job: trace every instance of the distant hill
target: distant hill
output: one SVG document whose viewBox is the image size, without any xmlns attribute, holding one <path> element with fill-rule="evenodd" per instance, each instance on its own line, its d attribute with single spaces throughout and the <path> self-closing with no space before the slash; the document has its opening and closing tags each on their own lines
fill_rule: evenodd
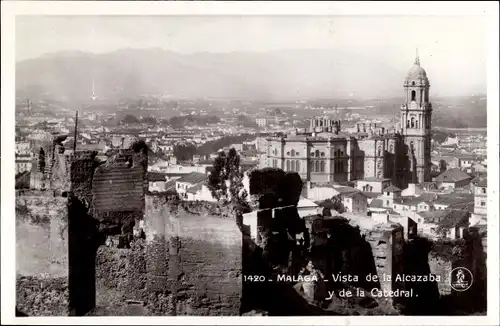
<svg viewBox="0 0 500 326">
<path fill-rule="evenodd" d="M 194 98 L 209 97 L 266 100 L 317 98 L 346 98 L 353 95 L 357 98 L 392 97 L 400 94 L 400 84 L 406 72 L 397 70 L 389 65 L 372 60 L 369 56 L 361 56 L 336 50 L 284 50 L 261 53 L 253 53 L 249 52 L 180 54 L 160 49 L 125 49 L 105 54 L 92 54 L 81 52 L 61 52 L 19 62 L 16 68 L 17 92 L 34 98 L 43 94 L 75 100 L 88 99 L 92 94 L 92 82 L 94 78 L 96 95 L 101 98 L 116 99 L 127 97 L 135 97 L 142 94 L 166 94 L 181 98 Z"/>
</svg>

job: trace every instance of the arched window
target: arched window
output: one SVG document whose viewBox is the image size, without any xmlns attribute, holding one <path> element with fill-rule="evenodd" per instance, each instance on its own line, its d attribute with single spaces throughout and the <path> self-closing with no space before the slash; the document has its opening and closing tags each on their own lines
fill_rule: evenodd
<svg viewBox="0 0 500 326">
<path fill-rule="evenodd" d="M 291 156 L 295 156 L 295 150 L 292 149 L 291 152 Z"/>
<path fill-rule="evenodd" d="M 45 162 L 45 153 L 43 148 L 40 148 L 38 160 L 38 164 L 39 172 L 45 172 L 46 163 Z"/>
<path fill-rule="evenodd" d="M 315 162 L 313 161 L 311 161 L 311 172 L 315 172 Z"/>
<path fill-rule="evenodd" d="M 415 127 L 415 121 L 414 117 L 411 118 L 410 127 L 413 128 Z"/>
<path fill-rule="evenodd" d="M 412 81 L 412 86 L 415 86 L 415 81 Z"/>
<path fill-rule="evenodd" d="M 300 162 L 298 159 L 296 162 L 296 171 L 299 172 L 300 172 Z"/>
<path fill-rule="evenodd" d="M 326 162 L 322 161 L 320 163 L 320 170 L 321 172 L 325 172 L 325 163 Z"/>
<path fill-rule="evenodd" d="M 382 148 L 379 146 L 377 150 L 377 156 L 381 156 L 382 152 Z"/>
<path fill-rule="evenodd" d="M 320 163 L 321 162 L 317 161 L 315 163 L 316 167 L 315 165 L 315 170 L 316 172 L 320 172 Z"/>
<path fill-rule="evenodd" d="M 295 160 L 292 160 L 291 163 L 291 171 L 296 171 L 295 168 Z"/>
<path fill-rule="evenodd" d="M 315 152 L 315 156 L 318 157 L 320 156 L 320 154 L 319 150 L 316 150 Z"/>
<path fill-rule="evenodd" d="M 485 194 L 486 194 L 486 188 L 482 188 L 482 193 Z"/>
<path fill-rule="evenodd" d="M 394 151 L 394 146 L 391 144 L 389 148 L 391 153 L 395 152 Z"/>
<path fill-rule="evenodd" d="M 419 126 L 419 122 L 417 119 L 415 122 L 415 126 L 418 130 Z"/>
<path fill-rule="evenodd" d="M 416 101 L 416 92 L 417 91 L 413 90 L 411 92 L 411 101 Z"/>
<path fill-rule="evenodd" d="M 290 162 L 288 159 L 286 162 L 286 171 L 290 171 Z"/>
</svg>

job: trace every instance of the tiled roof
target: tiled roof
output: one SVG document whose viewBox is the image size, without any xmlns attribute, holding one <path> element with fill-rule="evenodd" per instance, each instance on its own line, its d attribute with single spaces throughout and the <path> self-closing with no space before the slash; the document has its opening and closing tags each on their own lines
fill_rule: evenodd
<svg viewBox="0 0 500 326">
<path fill-rule="evenodd" d="M 449 194 L 447 195 L 442 195 L 437 197 L 434 201 L 435 204 L 454 206 L 466 204 L 470 203 L 474 201 L 474 196 L 471 194 Z"/>
<path fill-rule="evenodd" d="M 177 182 L 181 182 L 185 183 L 194 184 L 192 185 L 199 183 L 208 179 L 208 175 L 202 173 L 196 172 L 192 172 L 188 174 L 181 177 L 182 178 L 177 179 Z"/>
<path fill-rule="evenodd" d="M 434 211 L 423 211 L 418 213 L 426 222 L 431 223 L 440 221 L 443 217 L 447 215 L 447 210 L 436 210 Z"/>
<path fill-rule="evenodd" d="M 335 190 L 341 194 L 343 195 L 346 194 L 351 193 L 360 192 L 360 190 L 352 187 L 344 186 L 333 186 L 334 190 Z"/>
<path fill-rule="evenodd" d="M 391 185 L 387 187 L 382 190 L 384 192 L 398 192 L 402 190 L 397 187 L 393 185 Z"/>
<path fill-rule="evenodd" d="M 444 172 L 438 176 L 434 179 L 438 182 L 457 182 L 472 178 L 469 175 L 457 168 L 453 168 Z"/>
<path fill-rule="evenodd" d="M 355 191 L 357 192 L 351 192 L 342 194 L 340 195 L 346 198 L 351 198 L 357 195 L 364 196 L 362 197 L 367 197 L 364 193 L 360 191 Z"/>
<path fill-rule="evenodd" d="M 431 193 L 425 193 L 417 197 L 413 196 L 403 197 L 393 200 L 399 204 L 403 204 L 408 206 L 417 205 L 422 202 L 431 203 L 436 199 L 436 195 Z"/>
<path fill-rule="evenodd" d="M 165 191 L 175 191 L 176 189 L 176 180 L 171 180 L 167 182 L 166 181 L 165 187 Z"/>
<path fill-rule="evenodd" d="M 476 177 L 471 181 L 475 186 L 482 187 L 487 187 L 487 175 L 485 174 L 486 175 L 481 175 Z"/>
<path fill-rule="evenodd" d="M 447 215 L 446 215 L 440 220 L 439 225 L 442 227 L 446 228 L 450 228 L 463 225 L 467 225 L 468 224 L 469 214 L 471 214 L 467 211 L 461 210 L 449 210 Z"/>
<path fill-rule="evenodd" d="M 204 183 L 199 183 L 187 189 L 186 192 L 193 194 L 196 194 L 197 192 L 202 190 L 203 184 Z"/>
<path fill-rule="evenodd" d="M 166 181 L 166 177 L 167 177 L 166 173 L 156 172 L 148 172 L 148 181 L 152 182 L 159 181 Z"/>
</svg>

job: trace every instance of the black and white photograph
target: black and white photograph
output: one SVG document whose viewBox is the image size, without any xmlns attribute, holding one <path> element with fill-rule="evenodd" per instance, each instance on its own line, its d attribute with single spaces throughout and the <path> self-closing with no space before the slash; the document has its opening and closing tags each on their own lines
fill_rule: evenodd
<svg viewBox="0 0 500 326">
<path fill-rule="evenodd" d="M 468 10 L 418 1 L 396 4 L 372 2 L 364 9 L 354 3 L 325 6 L 325 11 L 284 14 L 288 4 L 272 4 L 284 13 L 265 12 L 255 3 L 249 13 L 228 1 L 226 15 L 223 1 L 210 10 L 209 2 L 187 5 L 176 15 L 174 9 L 186 4 L 156 3 L 149 13 L 133 13 L 139 2 L 120 2 L 120 11 L 111 2 L 79 3 L 92 9 L 82 15 L 67 2 L 58 3 L 65 8 L 51 14 L 49 2 L 2 6 L 2 68 L 2 284 L 13 290 L 2 296 L 2 324 L 8 314 L 10 323 L 37 322 L 35 317 L 84 317 L 126 317 L 122 323 L 149 323 L 144 317 L 169 317 L 159 322 L 175 323 L 186 317 L 204 316 L 195 323 L 221 323 L 220 316 L 236 323 L 266 323 L 276 317 L 292 317 L 287 323 L 315 324 L 320 316 L 323 323 L 363 323 L 390 323 L 389 318 L 399 318 L 399 323 L 447 323 L 498 324 L 498 52 L 498 3 L 468 2 Z M 9 62 L 3 46 L 9 42 Z"/>
</svg>

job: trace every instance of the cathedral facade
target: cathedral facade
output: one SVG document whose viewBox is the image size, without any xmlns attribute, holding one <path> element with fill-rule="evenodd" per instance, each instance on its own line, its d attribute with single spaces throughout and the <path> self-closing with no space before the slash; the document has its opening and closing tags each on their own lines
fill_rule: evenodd
<svg viewBox="0 0 500 326">
<path fill-rule="evenodd" d="M 265 155 L 265 166 L 297 172 L 303 180 L 318 183 L 338 183 L 357 180 L 389 182 L 405 189 L 408 183 L 419 183 L 430 180 L 431 124 L 432 107 L 429 98 L 430 83 L 417 55 L 414 65 L 409 72 L 403 84 L 404 100 L 400 110 L 401 128 L 397 130 L 371 124 L 357 124 L 355 132 L 346 132 L 342 130 L 341 122 L 326 118 L 312 118 L 309 132 L 281 137 L 272 137 L 267 139 L 267 151 Z"/>
</svg>

